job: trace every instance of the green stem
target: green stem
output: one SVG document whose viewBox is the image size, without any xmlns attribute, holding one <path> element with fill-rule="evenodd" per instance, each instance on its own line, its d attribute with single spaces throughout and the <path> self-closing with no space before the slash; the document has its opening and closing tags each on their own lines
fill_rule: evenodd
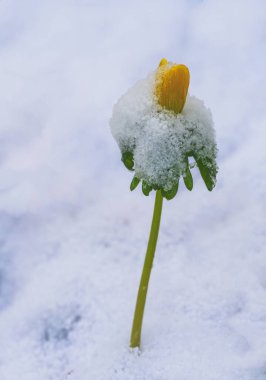
<svg viewBox="0 0 266 380">
<path fill-rule="evenodd" d="M 161 216 L 162 206 L 163 202 L 163 198 L 160 189 L 156 193 L 156 195 L 153 216 L 149 239 L 140 283 L 137 298 L 132 328 L 131 332 L 130 347 L 134 348 L 140 346 L 141 333 L 143 317 L 146 299 L 149 281 L 150 276 L 157 242 Z"/>
</svg>

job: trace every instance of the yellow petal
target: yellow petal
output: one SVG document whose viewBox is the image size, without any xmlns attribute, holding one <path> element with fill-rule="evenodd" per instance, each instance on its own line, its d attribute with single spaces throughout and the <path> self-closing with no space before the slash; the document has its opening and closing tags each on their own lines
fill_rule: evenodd
<svg viewBox="0 0 266 380">
<path fill-rule="evenodd" d="M 160 63 L 156 75 L 155 94 L 157 98 L 158 103 L 163 107 L 176 113 L 181 113 L 184 107 L 188 91 L 190 77 L 188 68 L 182 64 L 169 66 L 168 62 L 164 57 Z"/>
<path fill-rule="evenodd" d="M 168 62 L 166 58 L 162 58 L 159 64 L 159 68 L 160 67 L 164 65 L 168 64 Z"/>
</svg>

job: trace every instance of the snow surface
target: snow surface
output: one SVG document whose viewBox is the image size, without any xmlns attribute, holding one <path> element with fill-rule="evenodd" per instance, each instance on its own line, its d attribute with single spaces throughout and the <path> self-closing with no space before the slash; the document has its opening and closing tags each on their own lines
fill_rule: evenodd
<svg viewBox="0 0 266 380">
<path fill-rule="evenodd" d="M 266 380 L 266 238 L 265 93 L 265 47 L 266 3 L 262 0 L 194 0 L 134 1 L 50 0 L 39 2 L 32 0 L 3 0 L 0 4 L 0 180 L 1 187 L 0 208 L 0 380 Z M 139 192 L 129 192 L 130 175 L 121 164 L 119 150 L 111 135 L 108 124 L 113 105 L 122 93 L 156 66 L 162 57 L 187 64 L 191 73 L 190 91 L 205 101 L 212 111 L 217 131 L 219 171 L 216 188 L 209 194 L 198 174 L 191 194 L 182 185 L 174 200 L 164 203 L 161 228 L 144 318 L 141 355 L 129 351 L 128 346 L 136 295 L 152 216 L 153 196 L 146 198 Z"/>
</svg>

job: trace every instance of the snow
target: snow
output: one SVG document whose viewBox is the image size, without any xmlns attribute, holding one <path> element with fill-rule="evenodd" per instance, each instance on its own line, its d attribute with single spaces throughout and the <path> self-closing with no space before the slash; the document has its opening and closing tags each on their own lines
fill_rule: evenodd
<svg viewBox="0 0 266 380">
<path fill-rule="evenodd" d="M 263 0 L 209 1 L 134 1 L 48 0 L 44 2 L 11 0 L 0 2 L 0 183 L 1 187 L 0 208 L 0 380 L 262 380 L 266 378 L 266 273 L 265 120 L 265 24 L 266 6 Z M 131 174 L 125 170 L 120 160 L 120 152 L 109 130 L 112 107 L 122 93 L 156 67 L 163 56 L 189 66 L 191 74 L 190 91 L 205 102 L 211 110 L 217 134 L 219 172 L 215 189 L 208 193 L 198 173 L 194 171 L 194 189 L 190 193 L 182 186 L 173 201 L 164 203 L 160 232 L 144 318 L 141 353 L 131 352 L 128 347 L 135 302 L 151 222 L 154 194 L 147 198 L 139 192 L 129 192 Z"/>
<path fill-rule="evenodd" d="M 210 166 L 216 171 L 216 155 L 217 151 L 215 139 L 215 135 L 211 113 L 204 105 L 204 103 L 195 97 L 188 96 L 182 113 L 176 114 L 160 107 L 154 94 L 156 79 L 156 70 L 146 78 L 141 80 L 123 95 L 114 106 L 113 113 L 110 123 L 112 133 L 120 148 L 122 155 L 129 152 L 133 155 L 135 176 L 144 181 L 150 186 L 155 186 L 166 191 L 171 190 L 179 180 L 180 176 L 185 173 L 187 157 L 192 155 L 205 161 L 209 161 Z"/>
</svg>

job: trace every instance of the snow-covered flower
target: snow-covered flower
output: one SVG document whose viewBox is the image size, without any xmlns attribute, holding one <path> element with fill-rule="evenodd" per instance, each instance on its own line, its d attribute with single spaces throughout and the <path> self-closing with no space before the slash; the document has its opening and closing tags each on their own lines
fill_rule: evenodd
<svg viewBox="0 0 266 380">
<path fill-rule="evenodd" d="M 217 172 L 216 157 L 217 150 L 211 112 L 204 106 L 203 102 L 194 97 L 188 95 L 189 80 L 190 76 L 188 68 L 184 65 L 178 65 L 168 62 L 164 57 L 155 72 L 151 73 L 147 78 L 136 83 L 126 94 L 122 96 L 114 107 L 110 124 L 112 133 L 120 148 L 122 155 L 122 161 L 129 170 L 136 171 L 130 187 L 133 191 L 142 180 L 142 191 L 147 196 L 152 189 L 156 190 L 153 218 L 150 233 L 136 304 L 131 333 L 130 344 L 132 348 L 140 347 L 142 324 L 150 276 L 154 258 L 158 236 L 163 202 L 163 198 L 172 199 L 177 192 L 181 175 L 188 190 L 193 190 L 193 178 L 190 170 L 192 166 L 197 166 L 207 187 L 211 191 L 215 185 Z M 189 159 L 195 159 L 191 166 Z"/>
<path fill-rule="evenodd" d="M 168 199 L 172 199 L 177 193 L 180 177 L 183 177 L 186 188 L 192 191 L 193 185 L 193 180 L 190 168 L 197 166 L 207 187 L 211 191 L 215 185 L 217 170 L 216 158 L 217 150 L 211 112 L 205 107 L 203 102 L 195 97 L 188 95 L 189 77 L 189 69 L 184 65 L 178 65 L 168 62 L 165 58 L 160 61 L 159 67 L 146 78 L 138 82 L 121 97 L 114 107 L 112 117 L 110 121 L 111 131 L 119 146 L 122 154 L 122 160 L 127 168 L 136 172 L 130 187 L 133 191 L 142 180 L 142 189 L 144 194 L 148 196 L 152 189 L 161 191 L 163 196 Z"/>
</svg>

